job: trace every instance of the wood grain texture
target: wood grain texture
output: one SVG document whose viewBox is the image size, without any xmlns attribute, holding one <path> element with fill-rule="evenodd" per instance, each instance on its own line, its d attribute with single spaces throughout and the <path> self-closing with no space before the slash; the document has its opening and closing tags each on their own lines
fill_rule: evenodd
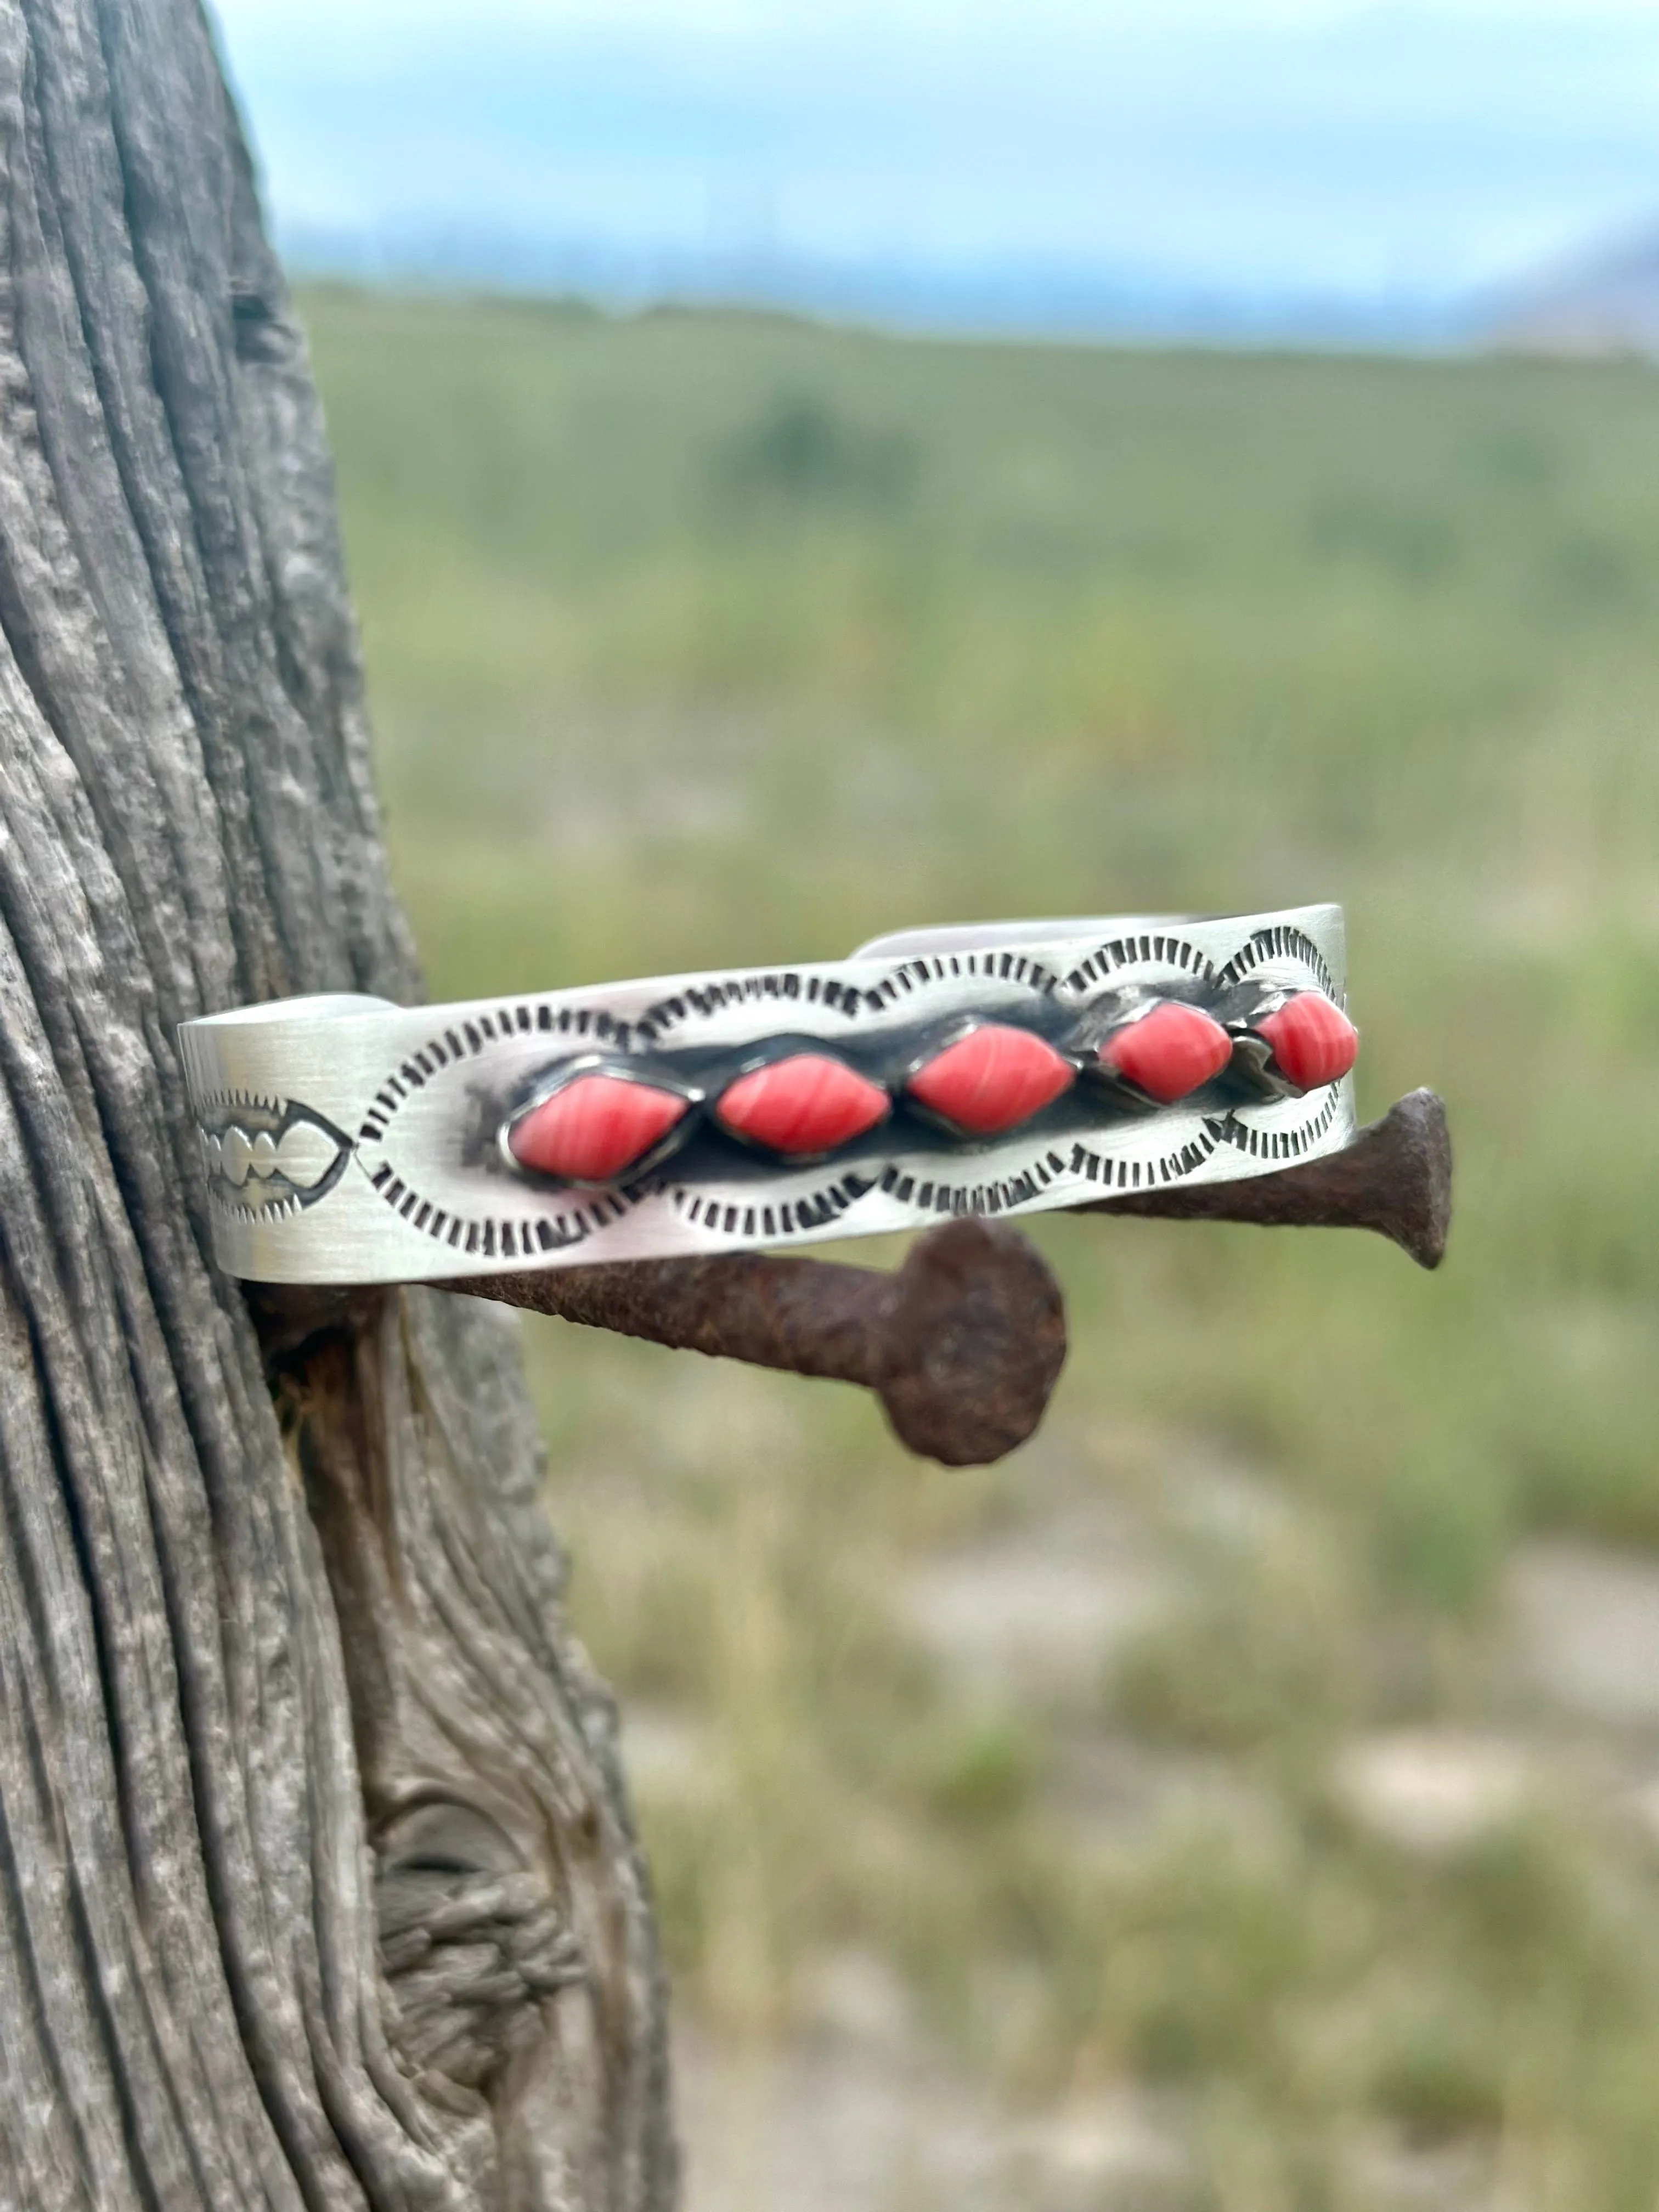
<svg viewBox="0 0 1659 2212">
<path fill-rule="evenodd" d="M 411 1000 L 420 981 L 383 865 L 323 428 L 301 337 L 262 232 L 246 154 L 195 0 L 0 0 L 0 2204 L 27 2212 L 343 2212 L 343 2208 L 656 2212 L 673 2201 L 659 1972 L 644 1880 L 617 1771 L 611 1707 L 562 1626 L 561 1558 L 538 1510 L 538 1452 L 508 1322 L 482 1304 L 422 1291 L 319 1302 L 265 1328 L 211 1264 L 173 1026 L 187 1017 L 288 992 L 356 988 Z"/>
</svg>

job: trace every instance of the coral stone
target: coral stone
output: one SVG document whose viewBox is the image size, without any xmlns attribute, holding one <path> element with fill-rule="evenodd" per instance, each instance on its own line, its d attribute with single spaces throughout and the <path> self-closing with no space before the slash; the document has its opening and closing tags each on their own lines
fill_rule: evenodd
<svg viewBox="0 0 1659 2212">
<path fill-rule="evenodd" d="M 1225 1030 L 1194 1006 L 1169 1000 L 1110 1035 L 1099 1054 L 1104 1065 L 1161 1103 L 1172 1104 L 1214 1079 L 1230 1061 L 1233 1044 Z"/>
<path fill-rule="evenodd" d="M 690 1103 L 679 1094 L 617 1076 L 597 1073 L 581 1075 L 561 1087 L 514 1124 L 508 1137 L 509 1150 L 522 1165 L 574 1182 L 603 1182 L 613 1179 L 648 1153 L 684 1117 Z"/>
<path fill-rule="evenodd" d="M 1358 1039 L 1356 1029 L 1335 1004 L 1318 991 L 1297 993 L 1273 1013 L 1254 1025 L 1270 1046 L 1278 1071 L 1298 1090 L 1308 1091 L 1333 1083 L 1348 1073 L 1356 1060 Z"/>
<path fill-rule="evenodd" d="M 890 1103 L 886 1091 L 839 1060 L 824 1054 L 801 1053 L 769 1063 L 735 1080 L 720 1097 L 716 1108 L 717 1119 L 731 1133 L 782 1155 L 805 1156 L 829 1152 L 871 1129 L 886 1115 Z"/>
<path fill-rule="evenodd" d="M 910 1079 L 908 1088 L 911 1097 L 957 1129 L 973 1136 L 988 1136 L 1011 1129 L 1060 1097 L 1075 1079 L 1073 1066 L 1044 1041 L 1025 1030 L 1001 1024 L 981 1024 L 923 1065 Z"/>
</svg>

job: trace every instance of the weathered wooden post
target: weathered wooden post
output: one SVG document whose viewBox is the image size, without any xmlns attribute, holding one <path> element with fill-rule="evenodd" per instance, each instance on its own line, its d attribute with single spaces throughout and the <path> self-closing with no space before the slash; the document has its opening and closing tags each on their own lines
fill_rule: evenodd
<svg viewBox="0 0 1659 2212">
<path fill-rule="evenodd" d="M 538 1451 L 507 1321 L 477 1302 L 429 1293 L 365 1297 L 257 1325 L 239 1289 L 207 1264 L 200 1176 L 173 1039 L 179 1019 L 267 994 L 343 988 L 418 994 L 414 958 L 384 871 L 323 432 L 301 340 L 262 229 L 247 158 L 197 0 L 5 0 L 0 6 L 0 332 L 6 399 L 0 427 L 0 2204 L 33 2212 L 185 2212 L 191 2207 L 657 2208 L 674 2196 L 658 1965 L 640 1863 L 617 1780 L 611 1707 L 562 1627 L 560 1556 L 538 1508 Z"/>
<path fill-rule="evenodd" d="M 175 1025 L 238 1003 L 332 990 L 418 998 L 418 974 L 385 872 L 323 433 L 301 337 L 262 230 L 246 155 L 197 0 L 0 0 L 0 2204 L 8 2212 L 655 2212 L 675 2197 L 660 1980 L 648 1900 L 617 1771 L 611 1705 L 562 1626 L 560 1555 L 538 1510 L 538 1451 L 507 1318 L 478 1298 L 403 1289 L 247 1294 L 214 1267 Z M 953 1224 L 896 1281 L 757 1260 L 506 1278 L 472 1287 L 611 1328 L 872 1383 L 910 1441 L 947 1459 L 1001 1450 L 1035 1425 L 1064 1348 L 1059 1302 L 1045 1271 L 1012 1232 Z M 1123 1208 L 1379 1226 L 1431 1262 L 1444 1230 L 1444 1131 L 1419 1098 L 1343 1156 L 1239 1187 L 1116 1200 Z"/>
</svg>

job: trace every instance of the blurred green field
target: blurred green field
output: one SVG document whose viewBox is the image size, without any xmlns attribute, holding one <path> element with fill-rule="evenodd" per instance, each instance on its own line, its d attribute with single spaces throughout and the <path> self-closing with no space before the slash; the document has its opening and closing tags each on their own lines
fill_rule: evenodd
<svg viewBox="0 0 1659 2212">
<path fill-rule="evenodd" d="M 531 1346 L 581 1631 L 663 1753 L 640 1785 L 675 1967 L 698 2013 L 729 2037 L 787 2029 L 819 1957 L 851 1947 L 887 1961 L 939 2043 L 1007 2096 L 1040 2101 L 1127 2079 L 1176 2100 L 1199 2203 L 1237 2212 L 1370 2205 L 1356 2143 L 1476 2144 L 1516 2204 L 1624 2212 L 1659 2202 L 1659 1849 L 1571 1783 L 1574 1730 L 1543 1727 L 1505 1658 L 1505 1573 L 1542 1533 L 1632 1547 L 1659 1544 L 1659 379 L 1642 368 L 1192 356 L 904 343 L 757 319 L 396 300 L 315 289 L 304 301 L 335 447 L 395 865 L 438 995 L 841 952 L 902 923 L 1030 914 L 1345 902 L 1366 1111 L 1425 1081 L 1448 1097 L 1459 1155 L 1459 1218 L 1447 1267 L 1430 1279 L 1377 1239 L 1091 1220 L 1040 1226 L 1071 1304 L 1073 1352 L 1048 1436 L 1002 1468 L 966 1477 L 913 1465 L 854 1393 L 714 1367 L 542 1324 Z M 1056 1703 L 965 1681 L 907 1626 L 905 1592 L 928 1560 L 1026 1543 L 1104 1503 L 1129 1515 L 1184 1593 Z M 1555 1763 L 1516 1819 L 1465 1852 L 1392 1851 L 1340 1810 L 1330 1776 L 1356 1740 L 1403 1726 L 1519 1732 Z M 1056 1775 L 1085 1741 L 1217 1772 L 1261 1811 L 1182 1819 L 1139 1847 L 1079 1841 Z M 1273 1506 L 1223 1542 L 1171 1473 L 1199 1452 Z M 1602 1732 L 1632 1788 L 1659 1744 L 1631 1728 Z"/>
</svg>

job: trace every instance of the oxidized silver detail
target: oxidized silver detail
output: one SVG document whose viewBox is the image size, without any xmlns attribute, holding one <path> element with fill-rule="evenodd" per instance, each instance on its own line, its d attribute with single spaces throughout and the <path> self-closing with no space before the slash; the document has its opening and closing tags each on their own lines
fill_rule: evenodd
<svg viewBox="0 0 1659 2212">
<path fill-rule="evenodd" d="M 424 1009 L 349 995 L 280 1002 L 182 1024 L 181 1051 L 200 1129 L 216 1258 L 233 1274 L 276 1282 L 362 1283 L 442 1279 L 600 1261 L 706 1254 L 914 1228 L 952 1213 L 1019 1215 L 1172 1184 L 1246 1177 L 1343 1148 L 1355 1133 L 1352 1076 L 1300 1094 L 1271 1073 L 1250 1025 L 1296 993 L 1317 991 L 1342 1008 L 1346 962 L 1341 911 L 1328 906 L 1263 916 L 1056 921 L 925 931 L 876 941 L 846 962 L 657 979 Z M 889 1091 L 893 1109 L 877 1126 L 816 1158 L 765 1157 L 720 1130 L 712 1107 L 738 1074 L 792 1052 L 836 1059 Z M 595 1188 L 523 1168 L 506 1141 L 515 1121 L 590 1071 L 678 1092 L 690 1102 L 685 1120 L 611 1182 Z M 905 1082 L 951 1041 L 991 1023 L 1028 1030 L 1081 1069 L 1085 1079 L 1003 1135 L 966 1139 L 905 1103 Z M 1103 1041 L 1167 999 L 1199 1006 L 1235 1039 L 1233 1060 L 1213 1081 L 1167 1108 L 1131 1096 L 1096 1057 Z"/>
<path fill-rule="evenodd" d="M 198 1117 L 198 1140 L 210 1198 L 216 1210 L 238 1220 L 269 1222 L 321 1201 L 338 1181 L 351 1158 L 351 1140 L 307 1107 L 282 1099 L 210 1091 L 194 1097 Z"/>
</svg>

